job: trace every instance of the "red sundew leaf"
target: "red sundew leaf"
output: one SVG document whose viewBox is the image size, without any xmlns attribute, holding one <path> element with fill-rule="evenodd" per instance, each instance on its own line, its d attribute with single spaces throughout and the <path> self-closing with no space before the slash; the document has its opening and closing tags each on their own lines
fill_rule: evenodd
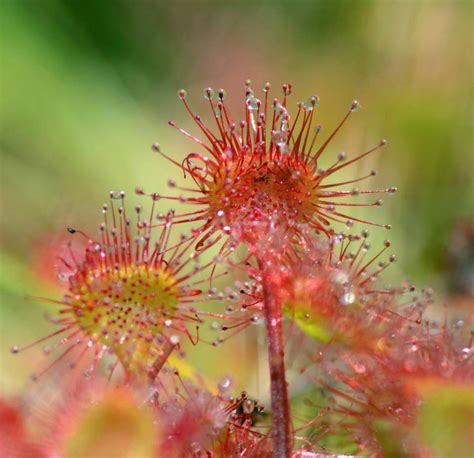
<svg viewBox="0 0 474 458">
<path fill-rule="evenodd" d="M 179 96 L 203 138 L 193 135 L 170 121 L 170 125 L 203 149 L 202 153 L 192 152 L 180 164 L 154 144 L 153 149 L 182 170 L 185 176 L 190 175 L 197 188 L 187 196 L 170 196 L 166 198 L 200 206 L 195 218 L 202 221 L 206 230 L 211 227 L 235 238 L 237 242 L 253 245 L 267 236 L 265 225 L 258 224 L 271 220 L 293 234 L 298 234 L 300 225 L 308 225 L 320 233 L 333 234 L 333 222 L 351 225 L 356 221 L 389 229 L 389 225 L 379 224 L 336 211 L 341 207 L 360 206 L 381 206 L 381 200 L 374 203 L 328 202 L 323 200 L 329 196 L 333 198 L 369 194 L 395 193 L 396 188 L 362 191 L 356 189 L 343 191 L 337 190 L 340 186 L 364 180 L 376 174 L 371 173 L 361 178 L 343 181 L 330 178 L 340 170 L 357 162 L 385 145 L 386 141 L 382 140 L 374 147 L 346 161 L 346 153 L 339 153 L 334 164 L 326 170 L 320 170 L 320 157 L 353 112 L 358 109 L 359 103 L 354 100 L 342 120 L 316 150 L 315 143 L 321 126 L 313 130 L 313 115 L 319 98 L 313 95 L 307 103 L 299 103 L 296 115 L 293 119 L 287 106 L 287 97 L 291 92 L 289 83 L 283 86 L 284 99 L 269 101 L 269 86 L 265 86 L 263 99 L 258 99 L 248 82 L 244 102 L 244 119 L 239 123 L 233 120 L 225 102 L 225 91 L 221 90 L 215 95 L 211 88 L 204 90 L 215 122 L 214 126 L 205 125 L 200 116 L 195 115 L 188 104 L 186 90 L 179 91 Z M 169 186 L 177 188 L 173 181 Z"/>
<path fill-rule="evenodd" d="M 107 376 L 111 379 L 118 365 L 124 372 L 126 377 L 155 377 L 172 352 L 179 348 L 182 337 L 190 340 L 194 345 L 204 340 L 199 338 L 199 328 L 207 314 L 196 307 L 203 299 L 202 290 L 194 286 L 210 277 L 210 268 L 214 262 L 201 265 L 192 247 L 195 242 L 194 236 L 184 234 L 174 246 L 170 241 L 174 215 L 172 210 L 165 215 L 155 212 L 156 195 L 152 195 L 150 212 L 145 215 L 141 206 L 136 206 L 134 219 L 128 215 L 124 200 L 125 192 L 111 192 L 109 204 L 103 206 L 103 218 L 98 237 L 94 238 L 75 228 L 68 228 L 69 235 L 83 241 L 83 250 L 67 248 L 63 261 L 65 294 L 62 300 L 44 299 L 57 306 L 57 316 L 49 319 L 57 326 L 56 330 L 24 347 L 12 346 L 12 352 L 17 353 L 46 341 L 53 342 L 44 348 L 46 354 L 55 354 L 56 358 L 33 377 L 36 379 L 57 364 L 67 360 L 73 369 L 82 359 L 88 363 L 83 375 L 88 378 L 99 371 L 102 360 L 112 359 Z"/>
</svg>

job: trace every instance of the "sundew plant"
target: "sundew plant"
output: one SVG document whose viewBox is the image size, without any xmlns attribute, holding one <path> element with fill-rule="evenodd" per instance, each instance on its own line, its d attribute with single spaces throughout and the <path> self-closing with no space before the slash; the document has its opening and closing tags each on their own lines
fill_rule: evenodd
<svg viewBox="0 0 474 458">
<path fill-rule="evenodd" d="M 10 350 L 18 358 L 33 347 L 41 346 L 47 357 L 32 368 L 30 387 L 20 400 L 1 400 L 0 455 L 7 457 L 304 457 L 345 456 L 406 457 L 467 457 L 473 450 L 474 374 L 472 316 L 451 317 L 444 305 L 437 302 L 431 289 L 421 289 L 406 280 L 388 284 L 383 276 L 396 259 L 390 239 L 371 247 L 370 232 L 381 231 L 387 236 L 393 222 L 364 217 L 362 207 L 379 207 L 398 190 L 390 184 L 378 190 L 371 186 L 372 169 L 359 174 L 368 155 L 391 154 L 384 139 L 376 139 L 361 152 L 335 152 L 332 141 L 361 107 L 356 99 L 348 104 L 336 126 L 321 126 L 318 113 L 319 97 L 311 94 L 306 101 L 293 103 L 291 83 L 276 91 L 268 83 L 259 91 L 246 81 L 241 110 L 232 114 L 225 89 L 205 88 L 203 97 L 189 97 L 184 89 L 177 94 L 190 118 L 188 126 L 168 123 L 189 141 L 189 153 L 180 158 L 169 145 L 152 144 L 157 162 L 168 161 L 175 167 L 176 176 L 163 177 L 157 174 L 156 180 L 167 180 L 168 192 L 160 193 L 139 187 L 134 191 L 141 203 L 133 208 L 122 191 L 111 191 L 95 233 L 83 232 L 80 220 L 67 230 L 71 239 L 59 260 L 63 297 L 37 298 L 55 305 L 49 334 L 33 342 L 17 343 Z M 207 360 L 212 362 L 217 348 L 238 334 L 245 339 L 250 327 L 260 327 L 266 336 L 264 348 L 270 391 L 264 402 L 249 391 L 234 392 L 232 373 L 215 383 L 186 356 L 186 346 L 204 346 Z M 204 105 L 210 116 L 196 114 Z M 288 348 L 298 347 L 297 357 Z"/>
</svg>

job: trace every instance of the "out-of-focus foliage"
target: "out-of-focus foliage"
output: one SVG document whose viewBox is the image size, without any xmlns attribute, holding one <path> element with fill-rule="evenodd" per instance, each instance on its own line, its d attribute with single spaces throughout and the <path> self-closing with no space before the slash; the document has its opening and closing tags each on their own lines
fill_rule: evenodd
<svg viewBox="0 0 474 458">
<path fill-rule="evenodd" d="M 92 405 L 76 419 L 76 423 L 70 426 L 69 436 L 65 440 L 64 452 L 65 456 L 78 458 L 86 456 L 106 457 L 111 456 L 136 457 L 145 458 L 154 456 L 154 444 L 158 442 L 157 433 L 154 429 L 151 413 L 139 409 L 126 393 L 117 392 L 111 393 L 99 402 Z"/>
<path fill-rule="evenodd" d="M 150 151 L 149 144 L 158 140 L 165 152 L 180 159 L 194 147 L 165 123 L 172 118 L 189 127 L 191 123 L 175 94 L 180 87 L 188 88 L 188 99 L 198 111 L 205 111 L 202 89 L 207 86 L 226 87 L 231 105 L 241 110 L 244 79 L 251 78 L 256 89 L 269 79 L 277 93 L 282 82 L 291 81 L 294 87 L 293 103 L 317 92 L 323 101 L 317 111 L 325 133 L 339 120 L 353 98 L 361 100 L 363 108 L 332 145 L 331 155 L 343 150 L 350 155 L 376 144 L 383 135 L 390 141 L 386 149 L 361 166 L 366 171 L 375 166 L 380 172 L 374 186 L 398 185 L 400 193 L 387 199 L 383 208 L 365 212 L 370 219 L 393 224 L 390 236 L 400 257 L 399 270 L 416 282 L 444 291 L 449 248 L 456 225 L 470 218 L 474 197 L 471 175 L 473 170 L 472 141 L 472 2 L 468 1 L 294 1 L 148 1 L 4 0 L 1 4 L 0 118 L 1 138 L 1 293 L 0 318 L 2 391 L 16 392 L 31 369 L 28 364 L 42 358 L 39 350 L 19 360 L 8 355 L 9 346 L 43 336 L 49 325 L 40 319 L 47 308 L 38 301 L 24 300 L 26 294 L 57 296 L 61 292 L 54 280 L 55 254 L 65 239 L 64 228 L 71 224 L 94 234 L 100 217 L 99 209 L 111 189 L 123 189 L 130 194 L 137 184 L 151 191 L 165 192 L 167 177 L 176 177 L 177 169 Z M 215 354 L 239 367 L 245 385 L 254 374 L 260 358 L 255 346 L 237 339 Z M 222 375 L 222 368 L 203 357 L 201 364 L 215 376 Z M 373 230 L 375 236 L 384 239 L 388 234 Z"/>
<path fill-rule="evenodd" d="M 473 429 L 472 421 L 474 417 L 474 400 L 471 386 L 452 386 L 450 387 L 441 387 L 432 391 L 427 397 L 420 414 L 419 425 L 420 434 L 424 441 L 428 444 L 442 456 L 469 456 L 472 451 L 474 440 L 472 435 Z"/>
</svg>

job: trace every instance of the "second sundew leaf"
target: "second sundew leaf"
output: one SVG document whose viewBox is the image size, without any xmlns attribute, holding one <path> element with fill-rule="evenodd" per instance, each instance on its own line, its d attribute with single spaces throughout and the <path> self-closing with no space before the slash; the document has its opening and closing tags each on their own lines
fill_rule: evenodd
<svg viewBox="0 0 474 458">
<path fill-rule="evenodd" d="M 328 241 L 315 240 L 310 231 L 301 242 L 301 246 L 294 249 L 279 265 L 275 278 L 275 288 L 279 288 L 285 314 L 297 324 L 304 333 L 315 340 L 325 343 L 336 341 L 354 347 L 374 348 L 385 333 L 386 323 L 391 322 L 387 317 L 401 288 L 384 288 L 377 283 L 378 275 L 396 259 L 392 254 L 386 263 L 380 260 L 381 255 L 390 247 L 390 241 L 385 241 L 382 249 L 374 254 L 369 254 L 368 233 L 364 231 L 359 235 L 349 236 L 341 235 L 335 236 Z M 373 265 L 377 260 L 377 268 Z"/>
<path fill-rule="evenodd" d="M 62 300 L 49 300 L 60 308 L 53 322 L 56 326 L 56 330 L 31 345 L 61 336 L 60 344 L 51 344 L 47 349 L 47 353 L 59 354 L 53 362 L 38 374 L 41 375 L 62 358 L 67 356 L 73 368 L 85 352 L 94 353 L 93 360 L 83 373 L 87 379 L 95 372 L 104 357 L 115 359 L 108 368 L 110 378 L 118 365 L 127 378 L 154 379 L 171 353 L 181 345 L 181 337 L 191 340 L 195 345 L 200 339 L 193 340 L 188 328 L 198 331 L 208 313 L 196 307 L 204 298 L 201 289 L 194 287 L 210 274 L 210 261 L 203 265 L 191 247 L 195 242 L 193 234 L 182 234 L 180 244 L 176 246 L 171 245 L 171 233 L 174 227 L 174 213 L 158 214 L 160 224 L 151 224 L 157 218 L 155 206 L 159 197 L 155 194 L 150 195 L 151 205 L 146 216 L 140 204 L 135 207 L 135 220 L 129 216 L 125 204 L 125 192 L 110 192 L 110 202 L 102 207 L 103 221 L 100 225 L 98 237 L 92 239 L 79 229 L 67 228 L 71 236 L 87 238 L 87 245 L 74 253 L 70 248 L 63 262 L 61 276 L 66 286 Z M 17 353 L 32 346 L 19 347 L 15 345 L 11 349 L 12 353 Z"/>
</svg>

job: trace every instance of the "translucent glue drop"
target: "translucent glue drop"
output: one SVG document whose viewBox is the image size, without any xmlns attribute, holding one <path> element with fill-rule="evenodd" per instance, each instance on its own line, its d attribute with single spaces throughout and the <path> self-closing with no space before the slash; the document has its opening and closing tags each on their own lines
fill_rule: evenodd
<svg viewBox="0 0 474 458">
<path fill-rule="evenodd" d="M 211 100 L 214 94 L 214 92 L 212 88 L 209 87 L 204 90 L 204 98 L 208 100 Z"/>
<path fill-rule="evenodd" d="M 120 191 L 111 191 L 110 194 L 110 198 L 113 200 L 119 200 L 123 197 L 122 196 Z"/>
<path fill-rule="evenodd" d="M 232 384 L 232 379 L 228 376 L 224 376 L 218 384 L 218 388 L 220 392 L 225 392 L 229 390 L 231 388 Z"/>
<path fill-rule="evenodd" d="M 351 112 L 354 112 L 359 110 L 361 106 L 359 101 L 355 100 L 353 100 L 351 104 Z"/>
<path fill-rule="evenodd" d="M 255 408 L 255 403 L 253 400 L 247 399 L 245 400 L 244 400 L 242 404 L 243 412 L 246 414 L 252 414 Z"/>
<path fill-rule="evenodd" d="M 177 345 L 179 343 L 180 339 L 181 338 L 177 335 L 173 335 L 171 336 L 170 337 L 170 343 L 173 345 Z"/>
<path fill-rule="evenodd" d="M 352 292 L 346 292 L 341 298 L 341 303 L 344 305 L 350 305 L 354 303 L 356 298 L 355 294 Z"/>
</svg>

